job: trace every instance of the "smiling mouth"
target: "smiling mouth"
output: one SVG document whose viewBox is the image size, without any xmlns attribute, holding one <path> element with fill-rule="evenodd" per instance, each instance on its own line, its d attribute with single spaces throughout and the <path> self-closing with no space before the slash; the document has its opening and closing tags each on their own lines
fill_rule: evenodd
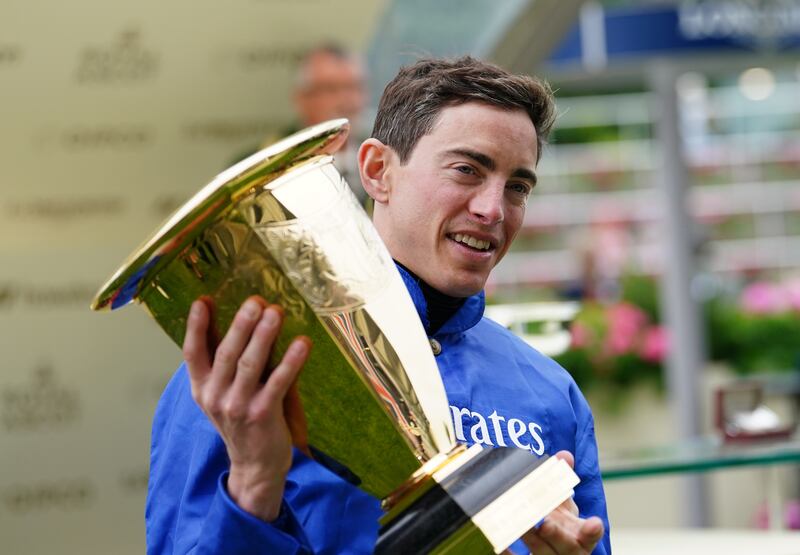
<svg viewBox="0 0 800 555">
<path fill-rule="evenodd" d="M 491 250 L 492 248 L 490 241 L 478 239 L 467 234 L 456 233 L 454 234 L 448 234 L 448 238 L 454 241 L 477 251 L 484 252 Z"/>
</svg>

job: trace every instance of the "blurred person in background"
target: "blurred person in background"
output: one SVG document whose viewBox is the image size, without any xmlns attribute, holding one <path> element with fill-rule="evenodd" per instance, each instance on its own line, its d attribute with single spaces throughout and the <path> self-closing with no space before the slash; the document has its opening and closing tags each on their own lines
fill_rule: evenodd
<svg viewBox="0 0 800 555">
<path fill-rule="evenodd" d="M 299 65 L 294 86 L 293 100 L 301 128 L 340 117 L 349 119 L 353 127 L 358 128 L 367 98 L 365 84 L 365 74 L 361 61 L 353 54 L 334 44 L 325 44 L 311 49 L 305 54 Z"/>
<path fill-rule="evenodd" d="M 236 162 L 284 137 L 310 126 L 334 119 L 348 118 L 351 129 L 347 142 L 335 155 L 334 164 L 347 182 L 362 205 L 367 202 L 367 195 L 360 182 L 357 161 L 357 144 L 365 137 L 362 131 L 363 115 L 368 98 L 363 64 L 359 57 L 335 43 L 325 43 L 311 48 L 300 59 L 296 72 L 292 92 L 292 102 L 295 112 L 295 120 L 276 135 L 270 135 L 257 147 L 248 149 L 231 161 Z"/>
<path fill-rule="evenodd" d="M 348 118 L 351 126 L 351 134 L 346 144 L 335 156 L 335 165 L 351 187 L 362 205 L 366 200 L 367 195 L 360 183 L 357 161 L 357 149 L 359 140 L 364 137 L 360 135 L 363 114 L 367 101 L 364 67 L 360 59 L 352 53 L 332 42 L 311 48 L 303 58 L 298 69 L 294 86 L 293 97 L 294 106 L 299 119 L 299 126 L 296 130 L 337 118 Z"/>
<path fill-rule="evenodd" d="M 573 495 L 512 546 L 512 551 L 567 555 L 610 555 L 609 527 L 591 410 L 569 373 L 497 323 L 484 318 L 484 286 L 494 266 L 503 258 L 523 223 L 527 202 L 536 182 L 537 163 L 556 114 L 550 87 L 534 78 L 511 74 L 496 66 L 466 57 L 453 60 L 427 59 L 401 69 L 383 93 L 372 134 L 357 151 L 361 180 L 375 204 L 373 221 L 396 264 L 431 342 L 453 416 L 456 438 L 463 443 L 522 448 L 537 456 L 560 456 L 573 466 L 581 481 Z M 148 553 L 372 553 L 382 512 L 379 500 L 357 488 L 351 473 L 308 446 L 296 380 L 312 346 L 307 338 L 295 338 L 278 366 L 262 379 L 273 341 L 281 326 L 282 310 L 257 297 L 245 301 L 215 352 L 208 341 L 211 306 L 201 299 L 193 304 L 188 319 L 183 364 L 165 389 L 154 418 L 146 519 Z"/>
</svg>

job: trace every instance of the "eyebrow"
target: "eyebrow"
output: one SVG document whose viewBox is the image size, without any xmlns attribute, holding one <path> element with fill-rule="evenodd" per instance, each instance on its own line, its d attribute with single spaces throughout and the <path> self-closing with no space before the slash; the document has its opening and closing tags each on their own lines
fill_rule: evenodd
<svg viewBox="0 0 800 555">
<path fill-rule="evenodd" d="M 467 149 L 456 148 L 446 152 L 446 154 L 459 155 L 469 158 L 491 171 L 495 170 L 497 165 L 494 159 L 483 153 Z M 536 186 L 538 179 L 535 173 L 525 168 L 517 168 L 512 172 L 511 177 L 526 179 L 531 181 Z"/>
</svg>

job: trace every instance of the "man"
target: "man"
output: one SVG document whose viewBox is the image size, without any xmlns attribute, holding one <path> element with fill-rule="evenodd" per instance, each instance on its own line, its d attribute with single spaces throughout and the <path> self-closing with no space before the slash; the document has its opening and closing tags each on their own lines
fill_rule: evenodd
<svg viewBox="0 0 800 555">
<path fill-rule="evenodd" d="M 304 53 L 298 64 L 292 90 L 292 102 L 297 120 L 281 131 L 280 136 L 270 135 L 258 146 L 239 153 L 231 162 L 236 162 L 296 131 L 332 119 L 347 118 L 351 125 L 351 134 L 363 138 L 360 125 L 367 100 L 364 66 L 359 58 L 336 43 L 325 43 L 313 47 Z M 361 203 L 365 203 L 367 195 L 360 183 L 356 158 L 358 141 L 351 137 L 337 154 L 335 162 L 337 168 L 346 180 Z"/>
<path fill-rule="evenodd" d="M 363 65 L 358 58 L 336 44 L 325 44 L 313 48 L 306 53 L 300 63 L 297 73 L 293 94 L 293 101 L 301 126 L 305 127 L 337 118 L 348 118 L 353 126 L 357 126 L 364 110 L 367 98 Z"/>
<path fill-rule="evenodd" d="M 359 59 L 338 45 L 332 43 L 318 46 L 308 51 L 301 62 L 297 74 L 293 96 L 294 104 L 300 123 L 303 128 L 336 118 L 347 118 L 350 122 L 354 135 L 358 133 L 367 98 L 364 70 Z M 362 204 L 367 200 L 367 195 L 360 183 L 356 157 L 358 142 L 350 138 L 337 154 L 335 164 Z"/>
<path fill-rule="evenodd" d="M 605 500 L 600 479 L 591 411 L 568 373 L 483 315 L 483 285 L 520 230 L 542 146 L 554 119 L 551 92 L 542 83 L 466 57 L 456 60 L 423 60 L 401 71 L 386 89 L 379 105 L 373 136 L 362 143 L 358 157 L 362 183 L 375 203 L 374 223 L 396 262 L 429 336 L 436 341 L 437 362 L 454 418 L 456 435 L 462 442 L 525 448 L 535 456 L 559 454 L 574 466 L 582 481 L 574 495 L 513 547 L 539 553 L 566 555 L 610 553 Z M 311 348 L 307 338 L 297 338 L 264 384 L 259 380 L 281 321 L 281 309 L 254 297 L 244 303 L 212 359 L 207 342 L 210 308 L 198 300 L 191 308 L 184 347 L 185 364 L 168 385 L 154 419 L 151 473 L 147 504 L 148 548 L 151 553 L 369 553 L 376 541 L 380 512 L 378 501 L 349 484 L 342 468 L 313 459 L 302 436 L 303 417 L 294 383 Z"/>
</svg>

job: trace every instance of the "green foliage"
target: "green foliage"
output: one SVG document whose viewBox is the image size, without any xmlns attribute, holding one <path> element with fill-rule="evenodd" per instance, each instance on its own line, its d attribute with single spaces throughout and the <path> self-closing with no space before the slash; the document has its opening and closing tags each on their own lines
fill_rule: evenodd
<svg viewBox="0 0 800 555">
<path fill-rule="evenodd" d="M 710 358 L 727 363 L 736 373 L 747 374 L 763 371 L 775 372 L 800 368 L 800 313 L 796 311 L 785 311 L 774 313 L 748 313 L 728 299 L 716 298 L 707 304 L 705 312 L 707 320 L 707 330 Z"/>
<path fill-rule="evenodd" d="M 638 383 L 663 384 L 663 364 L 669 347 L 667 332 L 658 325 L 661 316 L 657 283 L 652 278 L 629 275 L 622 280 L 621 301 L 609 304 L 586 302 L 572 325 L 573 343 L 569 350 L 557 357 L 557 361 L 569 371 L 584 391 L 599 388 L 612 392 L 612 397 Z M 740 299 L 720 295 L 706 302 L 703 309 L 710 359 L 727 365 L 739 374 L 767 371 L 771 372 L 800 369 L 800 306 L 789 304 L 770 306 L 772 288 L 777 290 L 781 286 L 759 283 L 749 290 L 752 306 Z"/>
<path fill-rule="evenodd" d="M 573 339 L 572 346 L 564 353 L 556 357 L 557 361 L 571 373 L 583 390 L 599 387 L 608 390 L 624 391 L 640 381 L 662 386 L 662 364 L 666 339 L 662 328 L 653 322 L 646 312 L 630 302 L 622 302 L 606 305 L 590 301 L 584 305 L 571 327 Z"/>
<path fill-rule="evenodd" d="M 657 322 L 661 321 L 658 286 L 656 282 L 653 278 L 646 276 L 634 274 L 628 274 L 623 277 L 621 281 L 621 300 L 632 304 L 638 307 L 645 312 L 652 321 Z"/>
</svg>

